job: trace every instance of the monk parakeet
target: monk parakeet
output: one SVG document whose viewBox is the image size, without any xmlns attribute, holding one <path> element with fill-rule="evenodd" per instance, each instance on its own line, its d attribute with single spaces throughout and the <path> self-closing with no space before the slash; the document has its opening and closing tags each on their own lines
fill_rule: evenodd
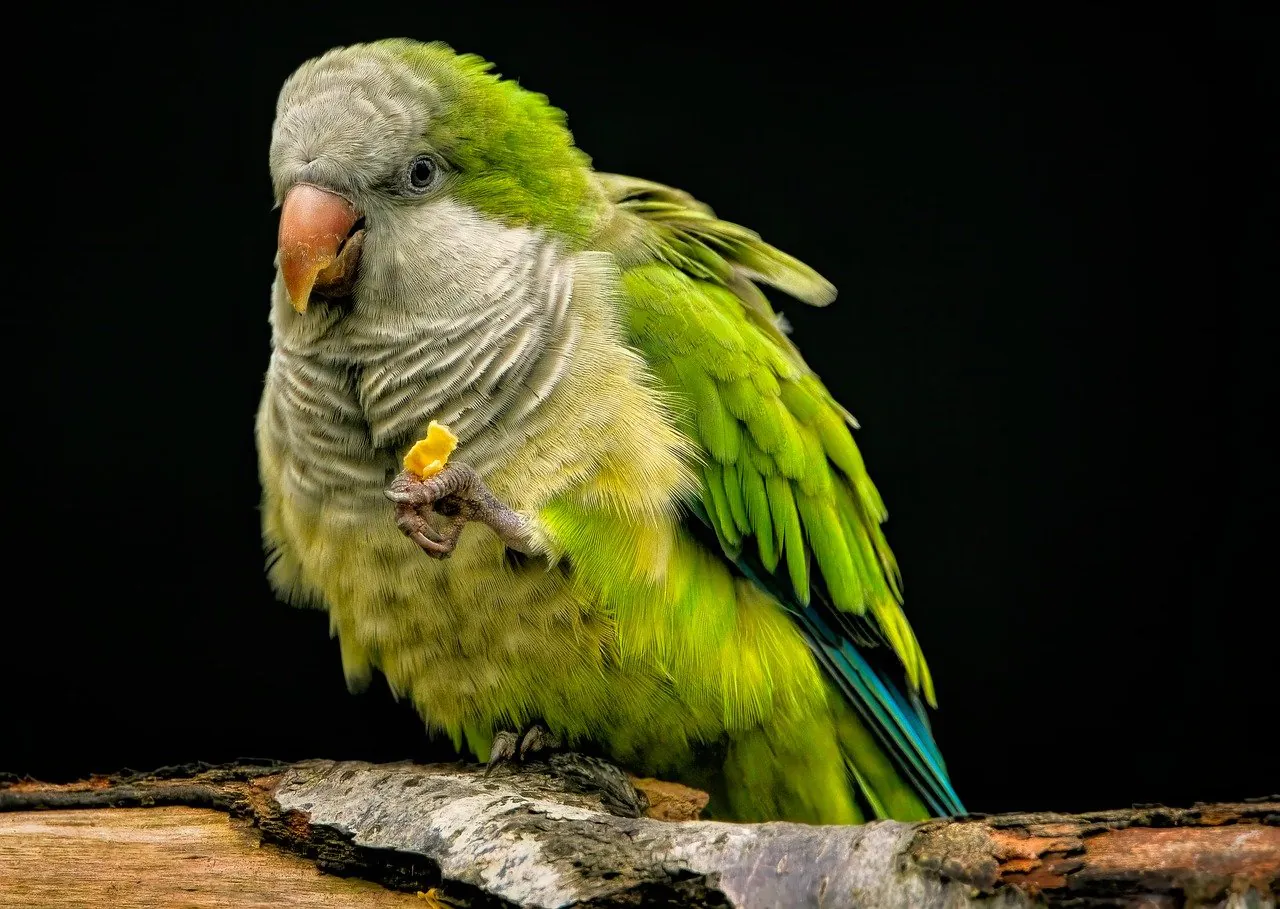
<svg viewBox="0 0 1280 909">
<path fill-rule="evenodd" d="M 601 749 L 630 771 L 686 781 L 711 792 L 711 813 L 731 819 L 854 822 L 874 817 L 913 819 L 962 811 L 924 716 L 935 695 L 928 668 L 900 606 L 898 571 L 880 526 L 886 512 L 850 434 L 856 424 L 800 356 L 760 285 L 813 305 L 829 304 L 836 289 L 813 270 L 679 189 L 595 170 L 548 99 L 496 75 L 487 62 L 437 43 L 392 40 L 335 49 L 302 65 L 281 88 L 270 147 L 270 170 L 281 216 L 271 308 L 272 350 L 256 426 L 270 582 L 285 600 L 327 608 L 349 684 L 358 689 L 376 668 L 432 729 L 480 758 L 504 758 L 545 741 Z M 426 479 L 403 468 L 403 458 L 434 419 L 459 439 L 446 469 Z"/>
</svg>

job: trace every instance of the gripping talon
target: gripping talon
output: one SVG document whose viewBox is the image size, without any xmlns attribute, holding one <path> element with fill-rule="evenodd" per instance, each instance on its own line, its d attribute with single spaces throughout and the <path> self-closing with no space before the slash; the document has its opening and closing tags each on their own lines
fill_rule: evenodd
<svg viewBox="0 0 1280 909">
<path fill-rule="evenodd" d="M 383 492 L 387 499 L 394 503 L 396 526 L 427 554 L 438 559 L 446 558 L 453 552 L 466 521 L 480 521 L 490 527 L 507 547 L 528 554 L 533 551 L 527 520 L 497 500 L 469 466 L 455 462 L 426 480 L 406 470 L 397 474 Z M 433 526 L 430 519 L 437 515 L 446 520 Z"/>
<path fill-rule="evenodd" d="M 422 549 L 430 555 L 441 558 L 444 558 L 451 554 L 454 548 L 452 544 L 442 544 L 429 539 L 420 533 L 415 533 L 411 537 Z"/>
<path fill-rule="evenodd" d="M 534 724 L 526 730 L 519 743 L 519 759 L 523 762 L 528 758 L 540 753 L 554 751 L 560 748 L 562 744 L 560 740 L 549 732 L 545 727 L 539 724 Z"/>
<path fill-rule="evenodd" d="M 446 558 L 454 549 L 460 528 L 455 528 L 452 521 L 443 533 L 432 527 L 430 521 L 409 505 L 401 504 L 396 507 L 396 526 L 429 555 L 438 558 Z"/>
<path fill-rule="evenodd" d="M 508 730 L 497 732 L 493 739 L 484 776 L 488 776 L 497 765 L 517 761 L 522 763 L 541 754 L 559 750 L 563 742 L 540 723 L 535 722 L 519 733 Z"/>
<path fill-rule="evenodd" d="M 435 542 L 440 542 L 439 536 L 426 518 L 418 513 L 412 506 L 402 504 L 396 508 L 396 522 L 398 527 L 409 536 L 423 535 Z"/>
<path fill-rule="evenodd" d="M 515 733 L 510 731 L 501 731 L 494 736 L 486 768 L 484 772 L 485 777 L 489 776 L 493 769 L 500 764 L 511 760 L 516 755 L 517 747 L 517 738 Z"/>
</svg>

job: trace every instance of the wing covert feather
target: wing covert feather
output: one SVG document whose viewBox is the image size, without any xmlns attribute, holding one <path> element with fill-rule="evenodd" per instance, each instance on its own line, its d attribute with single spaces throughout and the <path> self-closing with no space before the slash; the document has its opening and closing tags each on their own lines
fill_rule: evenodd
<svg viewBox="0 0 1280 909">
<path fill-rule="evenodd" d="M 704 451 L 701 503 L 727 557 L 737 560 L 746 546 L 768 572 L 783 572 L 799 605 L 808 605 L 816 588 L 839 610 L 858 616 L 869 614 L 878 630 L 877 637 L 899 655 L 910 685 L 933 703 L 933 687 L 924 659 L 901 609 L 897 567 L 880 526 L 887 514 L 850 433 L 856 424 L 807 365 L 756 282 L 767 284 L 811 304 L 824 305 L 834 297 L 834 288 L 808 266 L 768 245 L 752 231 L 717 219 L 711 209 L 683 191 L 632 178 L 599 173 L 600 184 L 616 205 L 615 218 L 600 240 L 622 263 L 630 341 L 644 354 L 658 378 L 688 404 L 681 427 Z"/>
</svg>

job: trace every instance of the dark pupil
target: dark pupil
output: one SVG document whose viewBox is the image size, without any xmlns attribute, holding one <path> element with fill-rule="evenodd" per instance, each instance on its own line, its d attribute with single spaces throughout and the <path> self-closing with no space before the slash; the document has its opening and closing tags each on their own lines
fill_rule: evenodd
<svg viewBox="0 0 1280 909">
<path fill-rule="evenodd" d="M 412 171 L 411 177 L 415 185 L 422 186 L 430 182 L 434 167 L 433 163 L 428 159 L 419 159 L 414 164 Z"/>
</svg>

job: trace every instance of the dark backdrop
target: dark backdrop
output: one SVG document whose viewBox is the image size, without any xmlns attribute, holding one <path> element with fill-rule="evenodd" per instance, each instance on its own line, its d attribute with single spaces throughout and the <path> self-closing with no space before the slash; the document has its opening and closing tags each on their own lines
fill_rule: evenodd
<svg viewBox="0 0 1280 909">
<path fill-rule="evenodd" d="M 841 291 L 826 311 L 783 304 L 803 351 L 864 426 L 857 438 L 893 515 L 887 529 L 905 572 L 909 614 L 934 668 L 942 703 L 934 724 L 959 791 L 973 810 L 1082 809 L 1253 796 L 1280 788 L 1261 736 L 1275 707 L 1274 553 L 1260 540 L 1275 507 L 1274 457 L 1260 439 L 1274 412 L 1274 353 L 1261 322 L 1277 301 L 1274 188 L 1275 20 L 1227 16 L 1133 19 L 1063 8 L 1060 20 L 872 18 L 778 7 L 713 15 L 668 7 L 588 18 L 549 9 L 399 4 L 377 17 L 362 5 L 228 19 L 80 21 L 50 47 L 62 64 L 63 88 L 35 67 L 14 84 L 56 121 L 33 138 L 36 163 L 8 175 L 15 191 L 36 188 L 43 202 L 8 215 L 34 227 L 31 259 L 8 261 L 18 280 L 43 261 L 30 302 L 6 308 L 8 364 L 22 394 L 6 425 L 10 581 L 0 627 L 0 769 L 48 778 L 242 755 L 387 759 L 438 757 L 411 709 L 380 689 L 348 695 L 325 616 L 276 604 L 262 577 L 252 421 L 268 352 L 267 302 L 275 228 L 265 159 L 277 88 L 297 63 L 336 44 L 395 35 L 445 39 L 554 99 L 599 167 L 681 186 L 820 269 Z"/>
</svg>

